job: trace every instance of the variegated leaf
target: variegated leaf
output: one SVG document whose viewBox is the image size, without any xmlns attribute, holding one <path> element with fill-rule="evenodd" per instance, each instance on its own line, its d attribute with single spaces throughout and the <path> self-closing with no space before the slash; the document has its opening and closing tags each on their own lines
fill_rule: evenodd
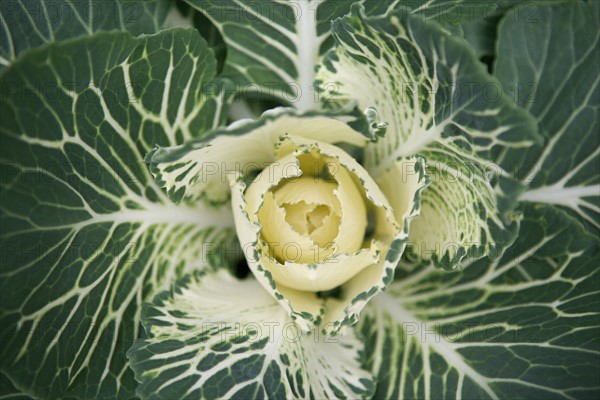
<svg viewBox="0 0 600 400">
<path fill-rule="evenodd" d="M 419 154 L 426 157 L 432 182 L 429 190 L 424 192 L 422 217 L 415 221 L 410 237 L 414 250 L 420 256 L 446 268 L 455 267 L 466 255 L 477 256 L 492 253 L 501 248 L 517 233 L 512 211 L 516 205 L 515 197 L 519 192 L 520 186 L 488 159 L 499 150 L 527 147 L 539 140 L 535 121 L 503 95 L 501 86 L 478 61 L 464 40 L 452 36 L 436 25 L 401 12 L 391 12 L 381 17 L 366 17 L 363 7 L 353 6 L 352 14 L 334 22 L 334 35 L 340 44 L 326 56 L 318 74 L 318 84 L 333 107 L 355 98 L 362 107 L 373 106 L 388 125 L 386 136 L 367 147 L 365 163 L 370 173 L 376 177 L 398 158 Z"/>
<path fill-rule="evenodd" d="M 0 367 L 17 387 L 43 398 L 79 396 L 85 398 L 132 397 L 135 383 L 124 354 L 139 333 L 140 305 L 158 289 L 164 290 L 179 276 L 207 265 L 210 257 L 205 251 L 205 243 L 220 243 L 233 237 L 231 213 L 227 208 L 209 210 L 198 204 L 175 206 L 152 180 L 142 156 L 155 144 L 172 145 L 186 138 L 197 137 L 221 123 L 227 100 L 223 92 L 202 92 L 214 75 L 214 58 L 195 30 L 177 29 L 135 39 L 129 33 L 104 33 L 32 50 L 10 66 L 1 76 L 0 86 L 10 89 L 1 96 L 0 157 L 2 170 L 0 219 L 3 261 L 0 270 L 0 322 L 3 330 Z"/>
<path fill-rule="evenodd" d="M 257 92 L 264 97 L 280 99 L 304 111 L 318 106 L 317 97 L 313 87 L 315 66 L 332 44 L 330 21 L 348 12 L 352 1 L 320 0 L 283 1 L 279 0 L 260 1 L 236 0 L 184 0 L 204 14 L 219 30 L 227 46 L 227 55 L 223 75 L 239 83 L 238 90 L 245 94 Z"/>
<path fill-rule="evenodd" d="M 600 390 L 598 383 L 600 348 L 600 273 L 596 265 L 600 255 L 597 239 L 586 233 L 581 224 L 563 212 L 550 206 L 530 204 L 524 207 L 520 238 L 501 257 L 465 262 L 460 270 L 451 272 L 442 271 L 428 264 L 418 269 L 397 271 L 397 280 L 382 294 L 369 303 L 359 324 L 360 334 L 370 350 L 364 354 L 365 367 L 371 368 L 377 379 L 376 399 L 442 398 L 487 399 L 523 398 L 556 399 L 593 399 L 598 397 Z"/>
<path fill-rule="evenodd" d="M 153 304 L 147 305 L 142 316 L 149 338 L 137 340 L 128 353 L 139 384 L 137 392 L 141 398 L 160 399 L 262 398 L 277 399 L 304 398 L 367 398 L 373 393 L 374 387 L 371 375 L 359 366 L 358 356 L 362 346 L 352 332 L 340 337 L 321 336 L 317 330 L 307 335 L 291 320 L 283 308 L 252 278 L 240 281 L 223 272 L 211 274 L 198 275 L 177 287 L 172 294 L 166 292 L 156 297 Z"/>
</svg>

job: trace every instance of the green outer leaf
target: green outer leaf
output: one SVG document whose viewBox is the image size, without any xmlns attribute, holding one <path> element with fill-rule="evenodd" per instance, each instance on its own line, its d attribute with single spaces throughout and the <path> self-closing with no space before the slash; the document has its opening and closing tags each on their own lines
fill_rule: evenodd
<svg viewBox="0 0 600 400">
<path fill-rule="evenodd" d="M 499 18 L 484 18 L 469 22 L 462 25 L 464 39 L 469 43 L 480 60 L 484 57 L 495 57 L 495 48 L 497 37 L 497 26 Z"/>
<path fill-rule="evenodd" d="M 365 366 L 372 369 L 378 380 L 376 398 L 563 398 L 596 399 L 600 393 L 597 377 L 600 372 L 600 280 L 598 240 L 586 233 L 582 225 L 565 213 L 550 206 L 525 205 L 520 238 L 501 258 L 493 260 L 484 259 L 463 265 L 463 270 L 447 273 L 428 265 L 416 270 L 399 271 L 400 280 L 390 285 L 385 293 L 375 298 L 366 309 L 359 324 L 359 330 L 367 346 L 364 355 Z"/>
<path fill-rule="evenodd" d="M 221 35 L 218 30 L 205 15 L 201 13 L 183 1 L 176 1 L 175 4 L 179 12 L 178 14 L 172 14 L 183 16 L 183 23 L 175 26 L 182 26 L 184 22 L 196 28 L 200 34 L 206 41 L 209 47 L 214 51 L 218 66 L 218 72 L 220 73 L 223 67 L 226 55 L 226 45 Z M 175 24 L 171 23 L 172 27 Z"/>
<path fill-rule="evenodd" d="M 319 336 L 319 332 L 304 335 L 274 299 L 253 278 L 240 281 L 221 271 L 215 274 L 196 275 L 177 287 L 173 293 L 165 292 L 155 297 L 154 302 L 145 307 L 142 316 L 149 339 L 138 339 L 127 354 L 139 383 L 137 393 L 141 398 L 158 399 L 264 398 L 275 399 L 306 398 L 368 398 L 375 389 L 370 374 L 360 368 L 357 355 L 362 346 L 352 333 L 339 337 Z"/>
<path fill-rule="evenodd" d="M 29 400 L 33 398 L 24 393 L 16 387 L 6 374 L 0 372 L 0 399 L 23 400 Z"/>
<path fill-rule="evenodd" d="M 583 1 L 585 0 L 489 0 L 485 1 L 477 0 L 431 0 L 426 1 L 418 0 L 359 0 L 364 5 L 367 15 L 375 16 L 398 11 L 427 20 L 434 21 L 451 34 L 464 37 L 476 53 L 478 58 L 495 56 L 495 48 L 497 36 L 497 26 L 501 17 L 512 10 L 514 18 L 522 22 L 536 23 L 540 21 L 538 11 L 541 5 Z"/>
<path fill-rule="evenodd" d="M 518 0 L 491 0 L 487 1 L 473 0 L 429 0 L 425 1 L 417 0 L 360 0 L 369 15 L 380 15 L 397 11 L 418 16 L 423 19 L 434 21 L 442 25 L 461 24 L 483 19 L 491 20 L 511 10 L 519 13 L 519 17 L 523 20 L 530 21 L 536 21 L 538 6 L 543 5 L 549 5 L 558 3 L 584 1 L 582 0 L 533 0 L 525 2 Z"/>
<path fill-rule="evenodd" d="M 97 31 L 123 30 L 128 31 L 134 35 L 157 32 L 165 27 L 165 22 L 172 4 L 169 0 L 154 0 L 150 1 L 140 0 L 92 0 L 88 1 L 70 0 L 10 0 L 2 3 L 0 7 L 0 67 L 6 67 L 15 61 L 20 54 L 27 50 L 77 37 L 90 35 Z"/>
<path fill-rule="evenodd" d="M 223 76 L 230 78 L 239 84 L 238 88 L 242 93 L 257 92 L 272 99 L 281 99 L 304 111 L 316 107 L 318 103 L 313 87 L 314 75 L 314 67 L 333 43 L 329 29 L 331 20 L 346 13 L 353 2 L 336 0 L 300 1 L 287 2 L 274 0 L 265 1 L 233 0 L 184 0 L 204 14 L 219 30 L 227 46 L 227 55 L 223 72 Z"/>
<path fill-rule="evenodd" d="M 534 119 L 499 93 L 491 100 L 485 88 L 501 89 L 500 85 L 477 60 L 464 40 L 451 36 L 436 25 L 394 11 L 382 17 L 367 17 L 361 7 L 354 6 L 351 16 L 338 19 L 334 24 L 334 35 L 340 44 L 327 55 L 318 73 L 318 83 L 329 99 L 343 102 L 356 98 L 362 107 L 375 106 L 382 120 L 388 123 L 387 135 L 366 149 L 366 167 L 375 178 L 398 158 L 419 154 L 427 158 L 433 183 L 423 196 L 423 222 L 429 207 L 430 220 L 444 218 L 455 220 L 445 222 L 437 231 L 417 220 L 410 239 L 419 247 L 419 254 L 445 268 L 453 268 L 469 253 L 473 256 L 480 256 L 502 247 L 517 233 L 512 213 L 516 204 L 515 197 L 519 192 L 519 185 L 489 161 L 490 155 L 502 149 L 527 147 L 539 139 Z M 498 173 L 491 181 L 488 172 Z"/>
<path fill-rule="evenodd" d="M 2 170 L 0 218 L 3 261 L 0 268 L 0 323 L 4 329 L 0 367 L 17 386 L 43 398 L 70 396 L 90 398 L 131 397 L 134 389 L 133 373 L 129 370 L 124 353 L 139 333 L 140 304 L 157 290 L 166 289 L 177 277 L 206 265 L 210 256 L 203 245 L 220 243 L 234 235 L 230 210 L 174 205 L 153 181 L 142 159 L 153 144 L 171 145 L 184 138 L 196 137 L 219 124 L 227 110 L 224 93 L 213 95 L 200 92 L 214 75 L 214 59 L 195 29 L 176 29 L 136 39 L 127 33 L 102 33 L 30 51 L 4 72 L 0 84 L 11 89 L 1 97 L 0 156 Z"/>
<path fill-rule="evenodd" d="M 537 119 L 544 142 L 543 146 L 512 152 L 501 153 L 499 160 L 506 169 L 511 171 L 530 187 L 521 200 L 553 204 L 565 210 L 580 220 L 593 234 L 600 235 L 600 124 L 600 79 L 598 73 L 600 69 L 600 17 L 597 4 L 595 9 L 589 4 L 578 3 L 551 7 L 539 7 L 538 12 L 539 23 L 525 23 L 519 20 L 510 12 L 500 24 L 497 61 L 495 71 L 505 90 L 513 93 L 517 103 L 528 110 Z"/>
</svg>

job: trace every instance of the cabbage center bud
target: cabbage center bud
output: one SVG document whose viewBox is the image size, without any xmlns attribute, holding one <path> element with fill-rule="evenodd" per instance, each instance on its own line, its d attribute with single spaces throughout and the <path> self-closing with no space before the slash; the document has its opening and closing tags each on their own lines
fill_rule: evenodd
<svg viewBox="0 0 600 400">
<path fill-rule="evenodd" d="M 363 188 L 359 186 L 359 181 L 353 178 L 351 174 L 336 158 L 325 156 L 316 151 L 294 155 L 289 162 L 276 163 L 264 170 L 255 178 L 256 182 L 278 176 L 288 176 L 261 193 L 265 186 L 251 182 L 245 194 L 246 199 L 264 196 L 262 205 L 257 214 L 257 222 L 261 224 L 260 239 L 266 245 L 267 253 L 273 263 L 286 268 L 298 268 L 299 264 L 319 266 L 323 268 L 334 266 L 341 267 L 337 255 L 354 255 L 363 249 L 368 218 Z M 353 271 L 345 270 L 335 276 L 328 275 L 326 282 L 317 283 L 311 278 L 310 288 L 318 290 L 334 287 L 343 283 L 354 276 Z M 305 290 L 309 289 L 303 279 L 298 280 L 297 270 L 294 278 L 290 275 L 282 273 L 275 273 L 277 281 L 286 286 Z M 296 168 L 295 173 L 289 174 L 290 168 Z"/>
</svg>

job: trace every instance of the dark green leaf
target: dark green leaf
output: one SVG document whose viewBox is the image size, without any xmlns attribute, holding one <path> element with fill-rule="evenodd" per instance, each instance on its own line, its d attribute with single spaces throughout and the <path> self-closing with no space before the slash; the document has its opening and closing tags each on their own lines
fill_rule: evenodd
<svg viewBox="0 0 600 400">
<path fill-rule="evenodd" d="M 501 152 L 499 158 L 501 164 L 530 187 L 522 200 L 552 204 L 565 210 L 578 219 L 594 234 L 600 234 L 600 60 L 600 17 L 596 9 L 585 3 L 578 3 L 551 7 L 538 7 L 539 22 L 533 23 L 516 19 L 513 13 L 509 13 L 500 25 L 496 74 L 506 91 L 511 93 L 517 103 L 529 111 L 537 119 L 544 141 L 543 145 L 513 152 Z"/>
<path fill-rule="evenodd" d="M 4 67 L 10 65 L 22 52 L 47 44 L 92 34 L 97 31 L 121 30 L 130 32 L 134 35 L 157 32 L 165 26 L 171 3 L 167 0 L 91 0 L 87 1 L 69 0 L 11 0 L 2 2 L 0 6 L 0 66 Z"/>
<path fill-rule="evenodd" d="M 1 77 L 2 96 L 0 102 L 2 117 L 0 124 L 1 197 L 0 218 L 3 261 L 0 268 L 0 322 L 3 332 L 0 366 L 16 385 L 42 398 L 72 396 L 87 398 L 131 397 L 135 384 L 124 353 L 139 335 L 140 305 L 158 289 L 166 289 L 176 277 L 207 265 L 205 244 L 218 244 L 232 235 L 230 210 L 173 205 L 151 177 L 142 157 L 156 144 L 171 145 L 200 135 L 222 123 L 228 97 L 213 80 L 216 62 L 195 29 L 175 29 L 137 39 L 127 33 L 103 33 L 30 51 L 9 67 Z"/>
</svg>

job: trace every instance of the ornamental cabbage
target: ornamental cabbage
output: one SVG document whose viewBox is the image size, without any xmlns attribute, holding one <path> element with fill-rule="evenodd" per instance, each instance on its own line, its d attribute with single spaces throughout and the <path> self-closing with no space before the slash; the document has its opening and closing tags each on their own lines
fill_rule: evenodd
<svg viewBox="0 0 600 400">
<path fill-rule="evenodd" d="M 593 0 L 477 1 L 333 0 L 256 1 L 242 0 L 2 0 L 0 8 L 0 398 L 146 399 L 288 398 L 466 398 L 600 399 L 600 310 L 600 176 L 600 114 L 600 2 Z"/>
</svg>

